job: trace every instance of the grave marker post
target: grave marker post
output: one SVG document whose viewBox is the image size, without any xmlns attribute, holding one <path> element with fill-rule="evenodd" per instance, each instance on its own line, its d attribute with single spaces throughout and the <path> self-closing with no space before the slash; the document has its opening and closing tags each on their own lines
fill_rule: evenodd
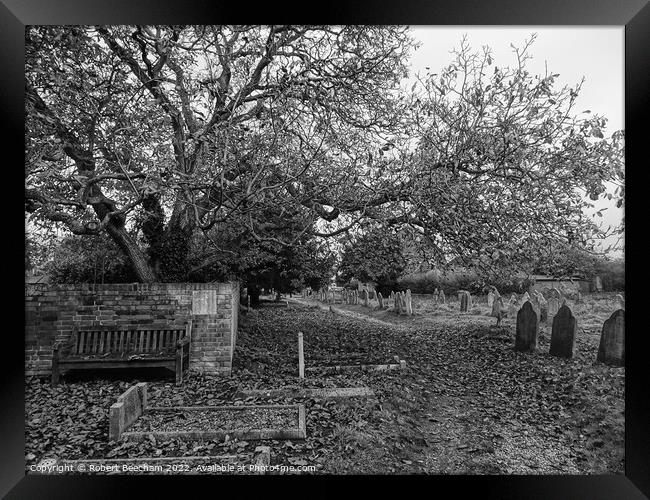
<svg viewBox="0 0 650 500">
<path fill-rule="evenodd" d="M 298 344 L 299 366 L 299 378 L 303 379 L 304 377 L 304 362 L 303 339 L 303 334 L 302 332 L 298 332 Z"/>
</svg>

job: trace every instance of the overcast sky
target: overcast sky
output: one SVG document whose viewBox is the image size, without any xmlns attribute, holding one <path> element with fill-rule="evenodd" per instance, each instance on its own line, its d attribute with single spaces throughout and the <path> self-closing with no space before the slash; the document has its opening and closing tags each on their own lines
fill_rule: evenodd
<svg viewBox="0 0 650 500">
<path fill-rule="evenodd" d="M 557 80 L 558 85 L 575 85 L 585 76 L 585 80 L 574 110 L 579 113 L 585 110 L 604 116 L 608 119 L 605 135 L 609 137 L 614 131 L 624 129 L 624 27 L 582 27 L 551 27 L 533 26 L 529 27 L 423 26 L 412 26 L 412 34 L 422 45 L 411 55 L 411 71 L 425 75 L 427 66 L 435 73 L 453 60 L 451 49 L 458 46 L 465 33 L 470 46 L 479 50 L 484 44 L 491 48 L 496 66 L 513 66 L 517 61 L 510 44 L 521 47 L 533 32 L 538 35 L 529 52 L 534 58 L 527 62 L 530 73 L 545 73 L 545 62 L 550 73 L 559 73 Z M 624 211 L 616 208 L 615 204 L 605 200 L 596 203 L 596 210 L 607 206 L 602 219 L 605 225 L 619 225 Z M 615 242 L 610 239 L 607 244 Z"/>
</svg>

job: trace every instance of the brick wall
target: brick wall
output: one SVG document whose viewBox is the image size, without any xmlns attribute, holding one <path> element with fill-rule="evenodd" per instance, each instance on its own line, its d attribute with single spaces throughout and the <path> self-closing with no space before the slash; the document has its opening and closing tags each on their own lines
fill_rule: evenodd
<svg viewBox="0 0 650 500">
<path fill-rule="evenodd" d="M 67 285 L 27 284 L 25 292 L 25 353 L 26 375 L 46 375 L 51 372 L 52 348 L 54 342 L 67 340 L 75 327 L 89 327 L 103 325 L 116 325 L 133 328 L 145 324 L 180 325 L 192 319 L 192 339 L 190 357 L 190 369 L 194 371 L 230 373 L 238 323 L 239 301 L 239 283 L 156 283 L 152 284 L 93 284 Z"/>
</svg>

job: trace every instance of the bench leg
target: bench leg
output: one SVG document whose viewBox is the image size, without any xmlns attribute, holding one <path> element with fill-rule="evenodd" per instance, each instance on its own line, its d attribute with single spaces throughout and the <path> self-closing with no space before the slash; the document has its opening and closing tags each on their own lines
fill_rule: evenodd
<svg viewBox="0 0 650 500">
<path fill-rule="evenodd" d="M 51 382 L 52 386 L 56 386 L 59 381 L 59 352 L 58 348 L 54 348 L 53 352 L 52 365 L 52 373 Z"/>
<path fill-rule="evenodd" d="M 183 362 L 182 364 L 183 358 L 183 353 L 182 348 L 178 349 L 177 348 L 176 357 L 176 367 L 175 371 L 176 375 L 176 385 L 181 385 L 182 383 L 182 376 Z"/>
</svg>

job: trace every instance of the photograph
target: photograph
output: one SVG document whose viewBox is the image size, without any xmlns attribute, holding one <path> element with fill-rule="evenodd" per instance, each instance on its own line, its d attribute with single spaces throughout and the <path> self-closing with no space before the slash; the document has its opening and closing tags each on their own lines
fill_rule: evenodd
<svg viewBox="0 0 650 500">
<path fill-rule="evenodd" d="M 32 24 L 24 28 L 25 296 L 25 475 L 499 475 L 626 475 L 625 261 L 625 25 L 400 25 Z"/>
</svg>

